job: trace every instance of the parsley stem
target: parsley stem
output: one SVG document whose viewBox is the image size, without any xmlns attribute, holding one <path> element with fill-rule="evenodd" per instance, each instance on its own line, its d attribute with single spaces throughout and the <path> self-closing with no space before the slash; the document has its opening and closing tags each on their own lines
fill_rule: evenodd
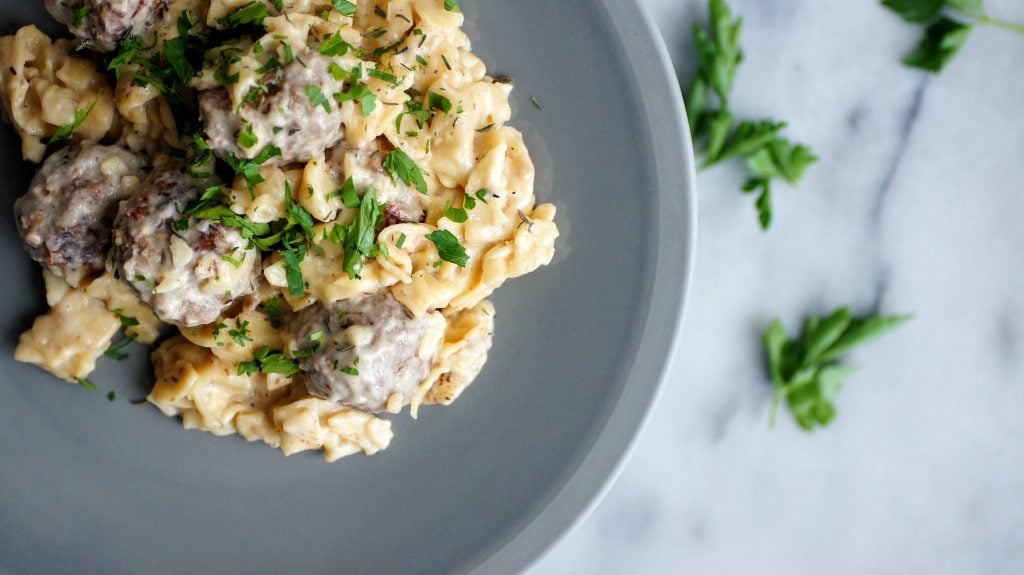
<svg viewBox="0 0 1024 575">
<path fill-rule="evenodd" d="M 1024 34 L 1024 24 L 1017 23 L 993 17 L 987 13 L 984 9 L 972 9 L 960 8 L 959 11 L 966 16 L 975 19 L 978 23 L 989 25 L 1022 34 Z"/>
<path fill-rule="evenodd" d="M 979 20 L 983 23 L 1021 34 L 1024 34 L 1024 24 L 1020 24 L 992 17 L 987 14 L 983 14 L 979 16 Z"/>
<path fill-rule="evenodd" d="M 776 418 L 785 391 L 783 386 L 776 384 L 773 396 L 770 415 L 769 428 L 774 431 Z"/>
</svg>

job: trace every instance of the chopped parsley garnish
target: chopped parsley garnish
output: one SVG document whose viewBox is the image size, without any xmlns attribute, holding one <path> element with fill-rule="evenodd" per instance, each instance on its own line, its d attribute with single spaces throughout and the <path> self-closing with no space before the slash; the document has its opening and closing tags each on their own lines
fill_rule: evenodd
<svg viewBox="0 0 1024 575">
<path fill-rule="evenodd" d="M 364 118 L 369 116 L 376 107 L 376 94 L 365 85 L 360 83 L 354 83 L 350 85 L 348 90 L 340 93 L 335 93 L 333 96 L 336 102 L 340 104 L 345 101 L 352 100 L 358 101 L 360 105 L 361 113 Z"/>
<path fill-rule="evenodd" d="M 224 185 L 217 185 L 206 189 L 199 197 L 192 200 L 187 203 L 182 214 L 184 216 L 192 216 L 201 212 L 212 205 L 215 200 L 219 198 L 221 193 L 224 189 Z"/>
<path fill-rule="evenodd" d="M 78 109 L 75 114 L 75 117 L 72 123 L 58 127 L 52 136 L 45 142 L 49 145 L 61 141 L 69 139 L 77 128 L 85 121 L 96 105 L 99 100 L 94 100 L 90 106 L 86 109 Z"/>
<path fill-rule="evenodd" d="M 186 55 L 186 49 L 187 35 L 183 35 L 172 39 L 167 40 L 164 45 L 166 58 L 181 82 L 186 83 L 190 81 L 194 76 L 195 72 Z"/>
<path fill-rule="evenodd" d="M 437 93 L 430 91 L 428 95 L 428 105 L 430 109 L 438 109 L 446 114 L 450 112 L 452 108 L 451 101 L 446 97 Z"/>
<path fill-rule="evenodd" d="M 113 343 L 104 351 L 104 355 L 118 361 L 124 361 L 130 356 L 122 350 L 135 340 L 133 337 L 128 337 L 118 342 Z"/>
<path fill-rule="evenodd" d="M 415 185 L 418 192 L 424 195 L 428 195 L 428 190 L 423 171 L 406 153 L 399 148 L 397 148 L 388 154 L 383 162 L 383 167 L 391 176 L 393 180 L 400 180 L 407 185 Z"/>
<path fill-rule="evenodd" d="M 446 230 L 440 229 L 426 235 L 435 245 L 442 260 L 452 263 L 461 267 L 465 267 L 468 262 L 469 258 L 464 247 L 452 233 Z"/>
<path fill-rule="evenodd" d="M 346 0 L 332 0 L 333 8 L 345 16 L 352 16 L 355 12 L 357 8 L 355 4 Z"/>
<path fill-rule="evenodd" d="M 393 74 L 376 69 L 372 69 L 367 72 L 370 77 L 376 78 L 386 82 L 393 86 L 397 86 L 400 82 L 398 77 Z"/>
<path fill-rule="evenodd" d="M 444 0 L 444 10 L 452 12 L 459 12 L 460 10 L 459 4 L 459 0 Z"/>
<path fill-rule="evenodd" d="M 321 106 L 327 113 L 331 112 L 330 102 L 317 85 L 313 84 L 309 84 L 306 88 L 306 95 L 310 100 L 314 108 Z"/>
<path fill-rule="evenodd" d="M 295 350 L 292 353 L 293 357 L 300 358 L 310 357 L 319 352 L 322 346 L 324 333 L 322 329 L 310 334 L 309 339 L 312 343 L 311 347 L 303 349 Z"/>
<path fill-rule="evenodd" d="M 489 193 L 487 189 L 479 189 L 475 194 L 476 198 L 485 204 L 487 203 L 486 195 Z"/>
<path fill-rule="evenodd" d="M 244 148 L 250 148 L 258 144 L 259 140 L 258 136 L 254 132 L 252 123 L 248 122 L 245 122 L 245 129 L 239 134 L 238 141 L 239 145 Z"/>
<path fill-rule="evenodd" d="M 253 186 L 266 181 L 259 173 L 260 166 L 273 157 L 281 155 L 281 149 L 274 145 L 267 145 L 255 158 L 249 159 L 240 158 L 233 155 L 229 155 L 226 160 L 233 170 L 236 175 L 242 175 L 245 180 L 251 195 L 253 194 Z"/>
<path fill-rule="evenodd" d="M 269 16 L 267 6 L 262 2 L 250 2 L 229 15 L 217 21 L 222 28 L 232 28 L 248 24 L 258 25 L 262 24 L 263 20 Z"/>
<path fill-rule="evenodd" d="M 253 360 L 248 362 L 241 362 L 238 367 L 237 372 L 238 375 L 249 375 L 262 372 L 268 374 L 272 373 L 281 374 L 288 376 L 293 376 L 299 372 L 299 367 L 295 361 L 286 357 L 279 351 L 271 351 L 268 346 L 261 346 L 254 351 Z"/>
<path fill-rule="evenodd" d="M 430 118 L 430 111 L 423 108 L 422 103 L 416 100 L 408 100 L 405 105 L 405 110 L 396 116 L 395 127 L 396 131 L 401 132 L 402 119 L 407 115 L 413 116 L 416 120 L 417 126 L 422 129 Z M 419 97 L 414 95 L 410 94 L 411 97 Z"/>
<path fill-rule="evenodd" d="M 112 390 L 108 392 L 107 397 L 108 401 L 112 402 L 116 400 L 116 395 L 115 391 Z"/>
<path fill-rule="evenodd" d="M 221 254 L 220 259 L 228 263 L 237 269 L 241 268 L 241 267 L 245 262 L 245 255 L 243 254 L 240 256 L 236 257 L 232 255 L 234 252 L 234 248 L 231 253 Z"/>
<path fill-rule="evenodd" d="M 375 188 L 370 187 L 361 200 L 357 216 L 348 227 L 336 225 L 330 230 L 328 237 L 332 243 L 343 246 L 344 252 L 343 269 L 351 279 L 359 279 L 363 266 L 363 258 L 375 258 L 379 252 L 379 247 L 376 243 L 376 230 L 383 220 L 382 206 L 377 203 Z"/>
<path fill-rule="evenodd" d="M 275 57 L 271 57 L 269 60 L 256 70 L 256 73 L 262 75 L 275 69 L 282 68 L 283 64 Z M 261 85 L 261 89 L 256 90 L 258 93 L 265 92 L 270 88 Z M 247 95 L 246 99 L 249 100 L 249 96 Z M 253 92 L 251 88 L 249 92 Z"/>
<path fill-rule="evenodd" d="M 81 27 L 92 8 L 89 4 L 84 4 L 84 5 L 74 10 L 74 18 L 73 23 L 74 27 Z"/>
<path fill-rule="evenodd" d="M 204 179 L 212 176 L 212 172 L 208 171 L 197 171 L 204 168 L 209 168 L 213 160 L 213 151 L 203 137 L 199 133 L 193 134 L 193 140 L 198 152 L 193 160 L 186 165 L 186 170 L 188 174 L 198 179 Z"/>
<path fill-rule="evenodd" d="M 322 43 L 319 49 L 320 53 L 327 56 L 343 56 L 351 51 L 358 56 L 362 56 L 362 51 L 354 47 L 342 38 L 339 30 Z"/>
<path fill-rule="evenodd" d="M 264 313 L 268 316 L 271 326 L 278 329 L 282 324 L 283 312 L 279 298 L 275 296 L 270 298 L 262 303 L 261 307 Z"/>
<path fill-rule="evenodd" d="M 382 18 L 387 18 L 387 13 L 379 6 L 381 5 L 375 5 L 374 8 L 374 13 Z"/>
<path fill-rule="evenodd" d="M 473 210 L 476 206 L 476 201 L 474 197 L 468 194 L 466 194 L 464 198 L 464 208 L 467 210 Z"/>
<path fill-rule="evenodd" d="M 341 196 L 343 205 L 348 208 L 356 208 L 360 206 L 362 201 L 356 190 L 354 183 L 353 178 L 349 176 L 345 181 L 340 189 L 331 193 L 329 197 Z"/>
<path fill-rule="evenodd" d="M 124 310 L 121 308 L 116 308 L 112 311 L 118 318 L 123 328 L 132 327 L 140 325 L 140 323 L 136 317 L 124 315 Z"/>
<path fill-rule="evenodd" d="M 81 386 L 91 391 L 96 391 L 97 389 L 96 385 L 86 378 L 82 377 L 75 377 L 74 380 Z"/>
<path fill-rule="evenodd" d="M 228 334 L 239 347 L 244 347 L 246 343 L 254 340 L 249 334 L 248 331 L 249 322 L 247 321 L 235 319 L 236 328 L 229 330 Z"/>
<path fill-rule="evenodd" d="M 120 77 L 120 68 L 134 61 L 141 50 L 145 49 L 143 38 L 139 36 L 126 36 L 119 41 L 120 50 L 117 56 L 109 61 L 107 68 L 114 71 L 116 76 Z"/>
<path fill-rule="evenodd" d="M 353 361 L 353 365 L 340 368 L 339 371 L 351 376 L 359 376 L 360 373 L 357 367 L 361 358 L 357 357 Z"/>
<path fill-rule="evenodd" d="M 147 286 L 151 290 L 156 290 L 156 284 L 151 280 L 141 274 L 135 274 L 134 281 L 141 282 Z"/>
<path fill-rule="evenodd" d="M 395 245 L 396 245 L 397 248 L 402 249 L 404 245 L 407 238 L 405 233 L 401 233 Z"/>
<path fill-rule="evenodd" d="M 447 203 L 445 209 L 445 217 L 454 222 L 459 223 L 465 223 L 468 219 L 468 215 L 466 209 L 453 207 L 450 203 Z"/>
</svg>

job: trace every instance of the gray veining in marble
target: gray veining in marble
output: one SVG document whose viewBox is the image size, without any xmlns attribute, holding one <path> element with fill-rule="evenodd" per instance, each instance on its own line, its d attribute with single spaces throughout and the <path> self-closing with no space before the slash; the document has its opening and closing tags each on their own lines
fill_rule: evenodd
<svg viewBox="0 0 1024 575">
<path fill-rule="evenodd" d="M 1020 273 L 1024 244 L 1024 37 L 993 28 L 975 30 L 962 52 L 942 75 L 931 76 L 902 67 L 898 60 L 919 34 L 870 0 L 733 0 L 732 6 L 744 16 L 746 57 L 734 93 L 733 111 L 745 117 L 773 116 L 789 121 L 788 136 L 810 144 L 821 158 L 797 191 L 782 187 L 775 194 L 775 225 L 766 235 L 757 230 L 751 198 L 737 192 L 745 174 L 739 164 L 718 167 L 700 175 L 700 224 L 697 271 L 684 336 L 671 360 L 670 379 L 625 471 L 591 515 L 534 566 L 530 575 L 571 573 L 828 574 L 1024 574 L 1024 279 Z M 908 326 L 850 356 L 858 369 L 838 399 L 838 418 L 828 429 L 806 435 L 783 412 L 774 431 L 767 429 L 771 390 L 762 372 L 759 333 L 775 314 L 793 330 L 805 314 L 848 304 L 857 311 L 912 312 L 917 317 Z M 655 17 L 682 79 L 694 71 L 688 27 L 704 14 L 703 0 L 642 0 Z M 1018 0 L 986 0 L 992 13 L 1024 22 L 1024 5 Z"/>
</svg>

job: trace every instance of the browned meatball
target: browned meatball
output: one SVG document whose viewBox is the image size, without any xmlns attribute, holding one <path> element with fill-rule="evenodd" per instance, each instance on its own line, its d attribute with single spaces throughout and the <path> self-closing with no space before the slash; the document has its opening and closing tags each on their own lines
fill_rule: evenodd
<svg viewBox="0 0 1024 575">
<path fill-rule="evenodd" d="M 336 143 L 344 136 L 341 113 L 332 96 L 342 91 L 343 83 L 333 78 L 328 70 L 330 59 L 315 52 L 309 52 L 284 67 L 268 73 L 260 83 L 267 91 L 254 101 L 243 104 L 236 114 L 225 88 L 213 89 L 200 93 L 200 109 L 209 144 L 221 157 L 232 155 L 248 158 L 256 157 L 267 146 L 273 145 L 281 149 L 281 154 L 269 160 L 268 165 L 308 161 Z M 251 129 L 255 144 L 243 149 L 238 142 L 239 133 Z M 311 97 L 311 85 L 315 90 Z"/>
<path fill-rule="evenodd" d="M 49 157 L 34 178 L 27 193 L 15 202 L 15 213 L 18 229 L 32 258 L 56 275 L 69 278 L 74 283 L 80 277 L 102 272 L 111 243 L 111 227 L 121 201 L 136 188 L 143 177 L 143 159 L 131 151 L 115 146 L 84 145 L 64 148 Z"/>
<path fill-rule="evenodd" d="M 301 356 L 313 350 L 312 354 L 299 360 L 309 393 L 365 411 L 376 412 L 385 409 L 392 394 L 401 394 L 401 405 L 407 405 L 416 393 L 418 386 L 428 376 L 434 357 L 420 357 L 424 340 L 444 332 L 445 320 L 436 311 L 419 318 L 408 318 L 405 308 L 387 292 L 326 304 L 318 303 L 299 312 L 290 323 Z"/>
<path fill-rule="evenodd" d="M 344 142 L 330 149 L 326 156 L 326 164 L 340 181 L 351 177 L 357 190 L 364 190 L 373 185 L 379 202 L 385 205 L 383 216 L 385 226 L 409 222 L 424 222 L 425 212 L 422 202 L 427 198 L 419 193 L 414 187 L 392 177 L 383 167 L 384 159 L 393 148 L 385 138 L 379 138 L 368 144 L 358 148 L 351 147 Z"/>
<path fill-rule="evenodd" d="M 142 193 L 125 203 L 114 224 L 114 256 L 122 276 L 163 321 L 188 327 L 211 323 L 235 300 L 252 292 L 259 269 L 259 254 L 237 230 L 215 221 L 182 216 L 188 202 L 200 195 L 204 188 L 203 183 L 173 168 L 156 173 L 144 183 Z"/>
<path fill-rule="evenodd" d="M 141 35 L 164 9 L 166 5 L 166 0 L 45 0 L 46 8 L 56 20 L 68 26 L 70 31 L 81 41 L 83 46 L 99 52 L 112 52 L 116 50 L 122 37 L 129 35 Z"/>
</svg>

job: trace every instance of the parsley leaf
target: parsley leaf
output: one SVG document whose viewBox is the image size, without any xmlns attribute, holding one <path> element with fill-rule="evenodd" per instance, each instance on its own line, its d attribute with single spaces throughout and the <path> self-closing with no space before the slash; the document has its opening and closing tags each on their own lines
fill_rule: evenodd
<svg viewBox="0 0 1024 575">
<path fill-rule="evenodd" d="M 309 84 L 306 88 L 306 94 L 315 108 L 320 105 L 327 113 L 331 113 L 330 102 L 317 85 L 313 84 Z"/>
<path fill-rule="evenodd" d="M 424 177 L 424 172 L 406 153 L 398 147 L 386 156 L 383 165 L 384 169 L 391 175 L 393 180 L 401 180 L 404 184 L 409 185 L 414 184 L 419 193 L 424 195 L 428 195 L 428 189 Z"/>
<path fill-rule="evenodd" d="M 298 256 L 295 250 L 291 248 L 287 248 L 282 253 L 286 275 L 286 279 L 290 294 L 294 296 L 300 297 L 305 295 L 305 286 Z"/>
<path fill-rule="evenodd" d="M 247 321 L 235 319 L 236 327 L 237 328 L 229 330 L 228 334 L 239 347 L 244 347 L 246 343 L 254 340 L 249 334 L 248 331 L 249 322 Z"/>
<path fill-rule="evenodd" d="M 92 8 L 89 4 L 85 4 L 80 7 L 74 10 L 74 14 L 73 27 L 81 27 Z"/>
<path fill-rule="evenodd" d="M 96 391 L 97 389 L 96 385 L 86 378 L 82 377 L 75 377 L 74 379 L 78 384 L 87 389 L 91 391 Z"/>
<path fill-rule="evenodd" d="M 226 160 L 236 175 L 242 175 L 245 180 L 251 195 L 253 194 L 253 186 L 266 181 L 259 173 L 260 166 L 271 158 L 281 155 L 281 149 L 275 145 L 267 145 L 261 151 L 255 158 L 249 159 L 240 158 L 229 154 Z"/>
<path fill-rule="evenodd" d="M 925 29 L 924 36 L 914 49 L 904 57 L 903 63 L 908 66 L 936 73 L 941 71 L 964 44 L 969 36 L 972 27 L 966 23 L 943 16 Z"/>
<path fill-rule="evenodd" d="M 60 126 L 46 142 L 47 145 L 69 139 L 77 128 L 85 121 L 96 105 L 98 100 L 94 100 L 90 106 L 86 109 L 78 109 L 75 114 L 75 118 L 71 124 Z"/>
<path fill-rule="evenodd" d="M 246 4 L 229 15 L 218 20 L 218 24 L 223 28 L 233 28 L 248 24 L 261 25 L 264 19 L 268 17 L 269 13 L 265 3 L 257 1 Z"/>
<path fill-rule="evenodd" d="M 381 205 L 377 203 L 376 192 L 371 186 L 361 200 L 358 214 L 354 220 L 344 231 L 344 237 L 341 236 L 342 230 L 336 227 L 332 241 L 336 243 L 343 243 L 344 251 L 343 269 L 348 275 L 350 279 L 359 279 L 363 265 L 363 258 L 375 258 L 379 250 L 376 244 L 376 230 L 383 220 Z"/>
<path fill-rule="evenodd" d="M 940 72 L 963 46 L 975 25 L 991 25 L 1024 34 L 1024 25 L 1006 21 L 992 16 L 986 11 L 981 0 L 882 0 L 881 4 L 912 24 L 926 25 L 923 37 L 913 50 L 902 59 L 906 66 L 922 69 L 934 73 Z M 953 18 L 946 14 L 954 12 L 970 21 L 969 22 Z"/>
<path fill-rule="evenodd" d="M 428 105 L 430 109 L 438 109 L 446 114 L 450 112 L 452 108 L 451 102 L 447 97 L 431 91 L 428 94 Z"/>
<path fill-rule="evenodd" d="M 773 427 L 778 408 L 784 398 L 799 427 L 809 432 L 816 426 L 827 426 L 836 415 L 834 400 L 842 385 L 842 381 L 853 371 L 849 368 L 838 364 L 839 358 L 857 346 L 872 340 L 898 327 L 910 319 L 909 315 L 852 317 L 848 308 L 840 308 L 828 316 L 807 318 L 798 339 L 790 339 L 778 318 L 773 321 L 763 335 L 769 374 L 775 391 L 770 422 Z"/>
<path fill-rule="evenodd" d="M 459 0 L 444 0 L 444 10 L 452 12 L 460 12 L 459 4 Z"/>
<path fill-rule="evenodd" d="M 260 307 L 268 317 L 272 327 L 278 328 L 282 325 L 283 311 L 281 307 L 281 303 L 278 297 L 274 296 L 263 302 Z"/>
<path fill-rule="evenodd" d="M 340 30 L 322 43 L 319 49 L 320 53 L 327 56 L 344 56 L 350 49 L 357 55 L 361 56 L 362 54 L 360 50 L 352 46 L 341 37 Z"/>
<path fill-rule="evenodd" d="M 427 236 L 435 245 L 442 260 L 464 267 L 468 262 L 469 258 L 464 247 L 452 233 L 446 230 L 441 229 L 430 233 Z"/>
<path fill-rule="evenodd" d="M 357 8 L 355 4 L 346 0 L 332 0 L 332 3 L 335 10 L 346 16 L 352 16 L 355 12 Z"/>
<path fill-rule="evenodd" d="M 698 70 L 687 92 L 686 98 L 690 128 L 695 144 L 702 145 L 703 153 L 702 170 L 730 159 L 745 158 L 750 176 L 741 190 L 746 193 L 758 192 L 755 204 L 761 229 L 768 229 L 772 220 L 772 180 L 782 179 L 792 185 L 797 185 L 808 167 L 818 158 L 805 146 L 791 143 L 780 136 L 786 123 L 773 120 L 736 120 L 730 109 L 730 97 L 737 71 L 743 60 L 742 50 L 739 43 L 742 20 L 733 16 L 725 0 L 709 0 L 710 31 L 694 25 L 693 34 L 698 56 Z"/>
<path fill-rule="evenodd" d="M 446 204 L 444 215 L 450 220 L 457 223 L 465 223 L 468 219 L 468 215 L 466 209 L 453 207 L 450 202 Z M 470 200 L 471 198 L 467 196 L 465 200 Z"/>
<path fill-rule="evenodd" d="M 254 133 L 252 124 L 249 122 L 245 122 L 245 129 L 238 135 L 238 144 L 244 148 L 250 148 L 258 144 L 259 140 L 258 136 Z"/>
<path fill-rule="evenodd" d="M 333 96 L 336 102 L 340 104 L 345 101 L 352 100 L 358 101 L 360 105 L 362 115 L 364 118 L 369 116 L 376 107 L 376 94 L 365 85 L 360 83 L 355 83 L 350 85 L 348 90 L 344 92 L 334 94 Z"/>
<path fill-rule="evenodd" d="M 267 346 L 261 346 L 254 351 L 253 360 L 248 362 L 241 362 L 237 369 L 237 375 L 249 375 L 260 372 L 269 374 L 274 373 L 292 376 L 296 374 L 300 371 L 298 366 L 295 361 L 284 356 L 280 351 L 272 350 Z"/>
<path fill-rule="evenodd" d="M 914 23 L 924 23 L 930 20 L 939 14 L 946 4 L 946 0 L 882 0 L 884 6 L 897 13 L 907 21 Z"/>
</svg>

